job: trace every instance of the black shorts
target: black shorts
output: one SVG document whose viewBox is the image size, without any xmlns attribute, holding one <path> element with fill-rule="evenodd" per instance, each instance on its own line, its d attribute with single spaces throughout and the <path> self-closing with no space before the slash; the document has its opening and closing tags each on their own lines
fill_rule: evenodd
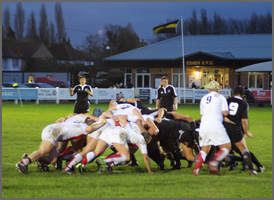
<svg viewBox="0 0 274 200">
<path fill-rule="evenodd" d="M 74 108 L 74 113 L 80 114 L 83 113 L 89 113 L 90 108 L 90 104 L 89 101 L 85 102 L 77 102 L 76 100 Z"/>
<path fill-rule="evenodd" d="M 236 143 L 241 141 L 243 137 L 244 134 L 241 127 L 237 125 L 231 123 L 225 122 L 223 122 L 223 124 L 225 128 L 232 143 Z"/>
</svg>

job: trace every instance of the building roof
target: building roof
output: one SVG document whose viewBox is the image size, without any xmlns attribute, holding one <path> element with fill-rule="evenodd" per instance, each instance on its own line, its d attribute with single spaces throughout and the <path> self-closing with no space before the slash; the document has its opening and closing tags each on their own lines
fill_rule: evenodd
<svg viewBox="0 0 274 200">
<path fill-rule="evenodd" d="M 83 52 L 79 51 L 75 49 L 69 45 L 61 43 L 59 44 L 54 45 L 50 48 L 49 49 L 53 56 L 58 60 L 71 61 L 75 60 L 80 61 L 85 61 L 89 60 L 89 59 L 88 55 Z"/>
<path fill-rule="evenodd" d="M 239 69 L 235 70 L 235 72 L 272 72 L 272 61 L 268 61 L 270 62 L 263 62 L 255 64 L 249 65 L 250 66 L 243 67 Z"/>
<path fill-rule="evenodd" d="M 10 57 L 15 58 L 20 57 L 25 58 L 29 58 L 33 57 L 36 52 L 41 48 L 45 46 L 44 45 L 42 42 L 21 43 L 17 42 L 3 42 L 2 46 L 3 52 L 3 57 Z"/>
<path fill-rule="evenodd" d="M 216 57 L 228 60 L 239 59 L 272 59 L 272 34 L 252 34 L 248 35 L 188 35 L 183 37 L 184 43 L 184 53 L 185 57 L 198 53 L 202 53 L 210 55 Z M 139 48 L 106 58 L 103 60 L 108 61 L 128 61 L 141 60 L 145 61 L 154 60 L 176 60 L 182 58 L 182 44 L 181 35 L 173 38 L 152 44 Z"/>
</svg>

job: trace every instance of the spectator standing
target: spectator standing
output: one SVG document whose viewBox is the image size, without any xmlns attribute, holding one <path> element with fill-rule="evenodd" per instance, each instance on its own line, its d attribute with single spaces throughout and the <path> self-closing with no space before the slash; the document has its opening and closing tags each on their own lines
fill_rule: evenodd
<svg viewBox="0 0 274 200">
<path fill-rule="evenodd" d="M 79 83 L 81 84 L 76 85 L 73 89 L 70 87 L 69 86 L 70 95 L 72 96 L 76 93 L 77 93 L 77 97 L 74 108 L 74 114 L 86 114 L 89 112 L 90 108 L 90 103 L 88 99 L 88 95 L 94 96 L 93 95 L 93 91 L 91 86 L 86 84 L 86 77 L 82 75 L 80 76 L 79 77 Z"/>
<path fill-rule="evenodd" d="M 176 111 L 178 107 L 178 100 L 176 91 L 174 86 L 168 84 L 168 80 L 166 76 L 163 76 L 161 79 L 161 83 L 159 89 L 158 87 L 157 91 L 156 108 L 166 108 L 168 112 Z"/>
</svg>

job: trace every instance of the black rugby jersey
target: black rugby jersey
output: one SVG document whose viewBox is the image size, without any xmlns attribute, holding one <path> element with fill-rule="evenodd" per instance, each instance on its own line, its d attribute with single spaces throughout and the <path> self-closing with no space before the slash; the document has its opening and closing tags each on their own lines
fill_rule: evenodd
<svg viewBox="0 0 274 200">
<path fill-rule="evenodd" d="M 241 119 L 248 119 L 248 105 L 242 98 L 238 97 L 234 97 L 227 99 L 229 112 L 229 113 L 227 117 L 228 118 L 236 124 L 239 125 L 241 125 Z"/>
<path fill-rule="evenodd" d="M 168 138 L 179 139 L 180 135 L 181 134 L 185 133 L 183 132 L 190 129 L 189 123 L 182 120 L 175 120 L 163 119 L 161 123 L 154 122 L 157 127 L 158 127 L 159 131 L 158 135 L 160 140 L 165 140 L 163 139 Z"/>
<path fill-rule="evenodd" d="M 176 98 L 177 96 L 177 94 L 174 86 L 170 85 L 166 85 L 168 86 L 166 88 L 160 87 L 157 89 L 157 99 L 158 99 L 162 100 L 160 102 L 160 107 L 162 108 L 166 108 L 170 107 L 172 108 L 175 96 Z"/>
<path fill-rule="evenodd" d="M 77 93 L 77 102 L 84 102 L 88 101 L 88 97 L 89 93 L 85 92 L 85 90 L 89 90 L 89 91 L 93 92 L 91 86 L 86 84 L 83 87 L 80 83 L 79 85 L 77 85 L 73 88 L 73 92 L 74 94 Z"/>
</svg>

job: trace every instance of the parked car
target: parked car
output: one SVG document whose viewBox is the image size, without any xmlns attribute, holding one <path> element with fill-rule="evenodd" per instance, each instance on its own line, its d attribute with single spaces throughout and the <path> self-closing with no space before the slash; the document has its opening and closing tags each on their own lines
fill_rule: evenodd
<svg viewBox="0 0 274 200">
<path fill-rule="evenodd" d="M 12 89 L 14 84 L 18 84 L 18 88 L 30 88 L 26 85 L 21 83 L 13 82 L 2 82 L 2 87 L 9 88 L 11 88 L 12 86 Z"/>
<path fill-rule="evenodd" d="M 37 88 L 35 87 L 42 88 L 55 88 L 51 85 L 46 83 L 26 83 L 27 86 L 31 88 Z"/>
<path fill-rule="evenodd" d="M 70 85 L 68 81 L 65 81 L 59 80 L 55 78 L 42 77 L 38 77 L 35 79 L 35 83 L 46 83 L 52 85 L 54 87 L 64 88 L 68 88 Z"/>
</svg>

